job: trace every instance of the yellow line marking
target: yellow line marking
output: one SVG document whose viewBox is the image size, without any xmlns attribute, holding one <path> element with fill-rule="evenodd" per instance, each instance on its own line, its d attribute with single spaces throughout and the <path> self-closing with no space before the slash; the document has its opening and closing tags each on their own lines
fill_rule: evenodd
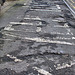
<svg viewBox="0 0 75 75">
<path fill-rule="evenodd" d="M 72 3 L 75 3 L 75 1 L 71 0 Z"/>
<path fill-rule="evenodd" d="M 75 10 L 75 6 L 68 0 L 67 1 Z"/>
</svg>

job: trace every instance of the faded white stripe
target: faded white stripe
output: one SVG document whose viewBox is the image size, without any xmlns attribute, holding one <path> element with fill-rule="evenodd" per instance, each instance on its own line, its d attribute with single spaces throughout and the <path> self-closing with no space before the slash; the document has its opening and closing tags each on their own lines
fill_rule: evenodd
<svg viewBox="0 0 75 75">
<path fill-rule="evenodd" d="M 38 16 L 35 18 L 25 18 L 23 19 L 35 20 L 41 20 Z"/>
<path fill-rule="evenodd" d="M 52 75 L 52 74 L 45 70 L 41 69 L 37 67 L 33 67 L 33 69 L 38 71 L 40 73 L 44 75 Z"/>
<path fill-rule="evenodd" d="M 25 24 L 29 25 L 33 25 L 33 23 L 29 23 L 21 22 L 10 22 L 10 24 L 16 24 L 27 25 Z"/>
<path fill-rule="evenodd" d="M 31 9 L 29 10 L 41 11 L 50 11 L 61 12 L 61 10 L 55 9 L 48 10 L 46 9 Z"/>
<path fill-rule="evenodd" d="M 62 41 L 50 40 L 49 40 L 42 38 L 38 37 L 34 38 L 36 37 L 33 38 L 20 36 L 19 35 L 15 35 L 5 34 L 5 35 L 14 37 L 18 37 L 22 39 L 25 39 L 34 41 L 39 42 L 43 42 L 52 43 L 61 44 L 66 45 L 64 44 L 69 45 L 75 45 L 75 43 L 73 43 Z"/>
<path fill-rule="evenodd" d="M 59 5 L 56 5 L 59 10 L 61 9 Z"/>
<path fill-rule="evenodd" d="M 75 62 L 72 62 L 72 60 L 70 65 L 68 64 L 64 64 L 61 66 L 59 66 L 55 69 L 57 70 L 62 69 L 67 67 L 71 67 L 71 66 L 75 65 Z"/>
<path fill-rule="evenodd" d="M 33 38 L 25 37 L 25 39 L 34 41 L 39 42 L 44 42 L 53 43 L 62 44 L 71 45 L 75 45 L 74 43 L 67 42 L 63 41 L 57 41 L 49 40 L 41 38 L 36 37 L 38 38 Z"/>
</svg>

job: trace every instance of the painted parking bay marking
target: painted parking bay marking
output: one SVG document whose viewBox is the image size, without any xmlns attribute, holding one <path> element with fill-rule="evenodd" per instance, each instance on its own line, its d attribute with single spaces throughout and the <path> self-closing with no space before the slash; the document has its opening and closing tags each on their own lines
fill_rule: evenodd
<svg viewBox="0 0 75 75">
<path fill-rule="evenodd" d="M 44 75 L 53 75 L 47 71 L 43 69 L 41 69 L 37 67 L 32 67 L 33 69 Z"/>
<path fill-rule="evenodd" d="M 73 0 L 70 1 L 73 3 L 75 3 L 75 1 Z"/>
<path fill-rule="evenodd" d="M 67 1 L 75 10 L 75 6 L 72 4 L 73 3 L 68 0 Z"/>
</svg>

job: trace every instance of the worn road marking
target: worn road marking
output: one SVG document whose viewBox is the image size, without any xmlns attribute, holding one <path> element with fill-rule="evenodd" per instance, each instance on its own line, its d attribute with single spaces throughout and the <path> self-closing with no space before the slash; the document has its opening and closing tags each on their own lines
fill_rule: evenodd
<svg viewBox="0 0 75 75">
<path fill-rule="evenodd" d="M 10 27 L 5 27 L 4 30 L 14 30 L 14 28 L 12 28 L 9 26 Z"/>
<path fill-rule="evenodd" d="M 52 39 L 64 40 L 72 40 L 72 38 L 60 37 L 56 37 Z"/>
<path fill-rule="evenodd" d="M 29 38 L 31 37 L 25 37 L 18 35 L 14 34 L 16 35 L 6 34 L 4 34 L 8 36 L 17 37 L 23 39 L 32 40 L 33 41 L 40 42 L 53 43 L 66 45 L 75 45 L 75 43 L 72 42 L 72 43 L 64 41 L 51 40 L 46 39 L 39 37 Z"/>
<path fill-rule="evenodd" d="M 52 75 L 52 74 L 45 70 L 41 69 L 37 67 L 33 67 L 33 69 L 44 75 Z"/>
<path fill-rule="evenodd" d="M 75 10 L 75 6 L 68 0 L 67 1 Z"/>
<path fill-rule="evenodd" d="M 44 5 L 32 5 L 35 6 L 39 6 L 43 7 L 46 6 L 50 6 L 48 5 L 42 4 Z"/>
<path fill-rule="evenodd" d="M 73 40 L 75 40 L 75 37 L 72 37 Z"/>
<path fill-rule="evenodd" d="M 43 42 L 54 43 L 58 44 L 62 44 L 66 45 L 64 44 L 69 45 L 75 45 L 74 43 L 72 43 L 64 41 L 57 41 L 44 39 L 39 37 L 35 38 L 33 38 L 25 37 L 25 39 L 34 41 L 39 42 Z"/>
<path fill-rule="evenodd" d="M 25 18 L 23 19 L 35 20 L 41 20 L 38 16 L 35 18 Z"/>
<path fill-rule="evenodd" d="M 14 28 L 12 28 L 12 25 L 8 25 L 8 26 L 3 29 L 6 30 L 14 30 Z"/>
<path fill-rule="evenodd" d="M 69 28 L 69 26 L 62 26 L 56 25 L 53 27 L 64 28 Z"/>
<path fill-rule="evenodd" d="M 59 10 L 61 9 L 59 5 L 56 5 Z"/>
<path fill-rule="evenodd" d="M 16 24 L 27 25 L 33 25 L 33 23 L 29 23 L 21 22 L 10 22 L 10 24 Z"/>
<path fill-rule="evenodd" d="M 13 56 L 9 54 L 6 55 L 6 56 L 12 59 L 14 59 L 15 62 L 22 62 L 22 60 L 17 58 L 18 57 Z"/>
<path fill-rule="evenodd" d="M 55 32 L 51 32 L 51 34 L 63 35 L 68 35 L 73 35 L 73 33 L 69 33 L 69 34 L 68 33 L 64 34 L 66 33 Z"/>
<path fill-rule="evenodd" d="M 36 11 L 47 11 L 45 12 L 50 11 L 61 12 L 61 10 L 56 9 L 58 10 L 50 9 L 52 10 L 42 9 L 29 9 L 33 11 L 35 10 Z"/>
<path fill-rule="evenodd" d="M 70 65 L 68 64 L 64 64 L 61 66 L 59 66 L 55 69 L 57 70 L 69 67 L 73 67 L 71 66 L 75 65 L 75 62 L 72 62 L 72 60 Z"/>
<path fill-rule="evenodd" d="M 75 3 L 75 1 L 71 0 L 72 3 Z"/>
<path fill-rule="evenodd" d="M 37 27 L 36 32 L 41 32 L 41 28 L 39 27 Z"/>
</svg>

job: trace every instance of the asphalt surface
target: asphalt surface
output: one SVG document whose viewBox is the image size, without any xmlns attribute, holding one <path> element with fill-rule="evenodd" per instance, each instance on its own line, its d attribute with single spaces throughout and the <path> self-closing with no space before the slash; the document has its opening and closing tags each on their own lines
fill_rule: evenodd
<svg viewBox="0 0 75 75">
<path fill-rule="evenodd" d="M 75 19 L 71 12 L 71 11 L 62 0 L 28 0 L 27 2 L 17 3 L 10 8 L 4 15 L 0 17 L 0 75 L 74 75 L 75 73 L 75 28 L 74 23 Z"/>
</svg>

